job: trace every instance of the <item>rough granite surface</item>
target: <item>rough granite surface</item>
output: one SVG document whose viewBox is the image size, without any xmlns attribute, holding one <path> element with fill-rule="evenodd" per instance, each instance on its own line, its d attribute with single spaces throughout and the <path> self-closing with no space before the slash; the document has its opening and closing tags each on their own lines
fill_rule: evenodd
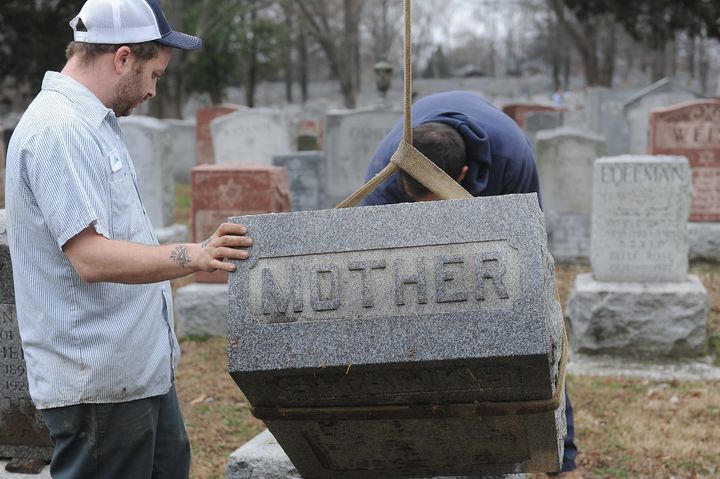
<svg viewBox="0 0 720 479">
<path fill-rule="evenodd" d="M 200 283 L 192 283 L 177 289 L 174 304 L 176 327 L 176 333 L 179 337 L 191 335 L 227 336 L 227 308 L 228 284 Z"/>
<path fill-rule="evenodd" d="M 239 269 L 229 276 L 228 323 L 230 372 L 254 408 L 272 411 L 278 408 L 399 406 L 549 399 L 555 391 L 561 347 L 562 315 L 555 295 L 554 264 L 547 248 L 543 217 L 535 195 L 511 195 L 463 200 L 230 218 L 247 226 L 254 243 L 249 261 L 235 263 Z M 265 422 L 302 473 L 315 477 L 341 478 L 425 476 L 444 472 L 496 474 L 554 470 L 559 464 L 565 425 L 562 408 L 544 413 L 458 420 L 447 408 L 433 417 L 377 418 L 371 421 L 287 421 L 265 416 Z M 460 442 L 465 448 L 442 448 L 437 445 Z M 363 455 L 357 455 L 358 442 L 368 445 Z M 409 461 L 416 454 L 424 461 Z"/>
</svg>

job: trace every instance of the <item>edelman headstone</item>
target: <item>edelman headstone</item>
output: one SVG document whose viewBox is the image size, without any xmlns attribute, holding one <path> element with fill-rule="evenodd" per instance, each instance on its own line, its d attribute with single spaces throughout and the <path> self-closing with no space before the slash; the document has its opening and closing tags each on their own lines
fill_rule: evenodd
<svg viewBox="0 0 720 479">
<path fill-rule="evenodd" d="M 40 413 L 36 410 L 29 395 L 24 357 L 17 322 L 11 262 L 7 239 L 5 221 L 5 210 L 0 208 L 0 458 L 19 459 L 36 459 L 48 461 L 52 454 L 52 443 L 49 433 Z"/>
<path fill-rule="evenodd" d="M 545 232 L 536 195 L 509 195 L 475 199 L 230 218 L 247 226 L 254 241 L 250 261 L 236 262 L 238 270 L 229 276 L 229 372 L 253 406 L 254 415 L 264 420 L 303 477 L 343 479 L 413 477 L 558 471 L 565 428 L 563 407 L 544 409 L 525 414 L 504 410 L 496 403 L 547 400 L 562 392 L 557 388 L 562 347 L 563 317 L 555 295 L 554 266 L 546 247 Z"/>
<path fill-rule="evenodd" d="M 597 159 L 594 169 L 592 236 L 592 273 L 578 275 L 568 300 L 567 309 L 573 349 L 578 353 L 650 357 L 666 356 L 677 357 L 702 355 L 704 351 L 709 307 L 707 292 L 697 277 L 688 275 L 688 250 L 687 219 L 690 207 L 691 172 L 686 158 L 677 156 L 628 156 Z"/>
<path fill-rule="evenodd" d="M 390 131 L 401 117 L 401 113 L 393 111 L 360 110 L 356 111 L 331 111 L 327 113 L 325 129 L 326 181 L 326 191 L 328 206 L 336 205 L 363 185 L 366 172 L 372 158 L 379 144 Z"/>
<path fill-rule="evenodd" d="M 287 153 L 291 152 L 291 144 L 283 115 L 281 111 L 259 109 L 238 111 L 215 119 L 210 122 L 215 162 L 217 164 L 236 163 L 250 165 L 261 165 L 270 166 L 274 155 Z"/>
<path fill-rule="evenodd" d="M 686 280 L 688 272 L 688 249 L 687 220 L 690 206 L 691 184 L 691 172 L 686 158 L 675 156 L 627 156 L 600 158 L 595 162 L 593 186 L 592 251 L 591 261 L 594 277 L 600 281 L 669 282 Z"/>
<path fill-rule="evenodd" d="M 590 257 L 590 232 L 592 205 L 592 189 L 593 165 L 595 160 L 608 154 L 605 139 L 586 130 L 563 127 L 557 129 L 540 131 L 536 138 L 536 160 L 545 215 L 550 250 L 556 260 L 571 262 L 588 262 Z"/>
<path fill-rule="evenodd" d="M 321 210 L 325 204 L 325 184 L 323 180 L 325 176 L 325 155 L 320 151 L 306 151 L 283 155 L 279 155 L 272 158 L 275 166 L 287 168 L 292 207 L 293 211 Z"/>
</svg>

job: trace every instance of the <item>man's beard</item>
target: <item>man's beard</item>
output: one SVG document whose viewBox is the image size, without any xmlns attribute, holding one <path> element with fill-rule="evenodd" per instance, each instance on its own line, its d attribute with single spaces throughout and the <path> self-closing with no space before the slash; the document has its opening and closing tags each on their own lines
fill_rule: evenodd
<svg viewBox="0 0 720 479">
<path fill-rule="evenodd" d="M 144 97 L 141 88 L 141 72 L 135 69 L 132 74 L 124 79 L 118 84 L 116 94 L 112 108 L 117 117 L 129 116 L 137 105 L 143 101 Z"/>
</svg>

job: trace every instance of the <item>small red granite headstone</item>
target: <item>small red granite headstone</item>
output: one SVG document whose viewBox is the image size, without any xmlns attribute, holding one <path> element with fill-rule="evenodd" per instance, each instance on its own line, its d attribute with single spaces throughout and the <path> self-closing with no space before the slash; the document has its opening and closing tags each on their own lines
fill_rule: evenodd
<svg viewBox="0 0 720 479">
<path fill-rule="evenodd" d="M 513 119 L 521 128 L 525 128 L 525 115 L 530 112 L 555 111 L 562 111 L 555 107 L 550 105 L 548 105 L 529 103 L 517 103 L 505 105 L 502 109 L 502 111 Z"/>
<path fill-rule="evenodd" d="M 202 242 L 213 234 L 219 226 L 231 216 L 291 211 L 291 207 L 287 171 L 286 167 L 259 166 L 225 164 L 221 165 L 200 165 L 192 168 L 192 237 L 194 242 Z M 223 272 L 197 272 L 193 278 L 198 282 L 220 283 L 227 281 L 227 274 Z"/>
<path fill-rule="evenodd" d="M 214 153 L 209 125 L 212 120 L 220 116 L 226 115 L 245 108 L 244 106 L 232 104 L 221 104 L 197 109 L 196 115 L 196 132 L 197 154 L 197 161 L 198 165 L 215 163 L 214 157 Z"/>
<path fill-rule="evenodd" d="M 720 100 L 712 99 L 710 100 L 695 100 L 679 104 L 669 108 L 655 110 L 651 113 L 649 129 L 649 153 L 660 155 L 680 155 L 688 158 L 693 172 L 693 194 L 690 221 L 703 222 L 720 222 Z"/>
</svg>

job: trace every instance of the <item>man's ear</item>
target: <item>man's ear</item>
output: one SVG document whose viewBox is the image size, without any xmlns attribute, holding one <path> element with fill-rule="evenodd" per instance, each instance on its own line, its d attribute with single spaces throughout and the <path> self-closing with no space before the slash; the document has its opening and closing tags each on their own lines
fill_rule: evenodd
<svg viewBox="0 0 720 479">
<path fill-rule="evenodd" d="M 466 176 L 469 170 L 469 167 L 466 165 L 464 165 L 462 169 L 458 179 L 457 180 L 458 183 L 461 183 Z"/>
<path fill-rule="evenodd" d="M 127 46 L 121 46 L 115 53 L 113 57 L 113 63 L 116 73 L 120 74 L 126 71 L 131 65 L 132 53 L 131 49 Z"/>
</svg>

